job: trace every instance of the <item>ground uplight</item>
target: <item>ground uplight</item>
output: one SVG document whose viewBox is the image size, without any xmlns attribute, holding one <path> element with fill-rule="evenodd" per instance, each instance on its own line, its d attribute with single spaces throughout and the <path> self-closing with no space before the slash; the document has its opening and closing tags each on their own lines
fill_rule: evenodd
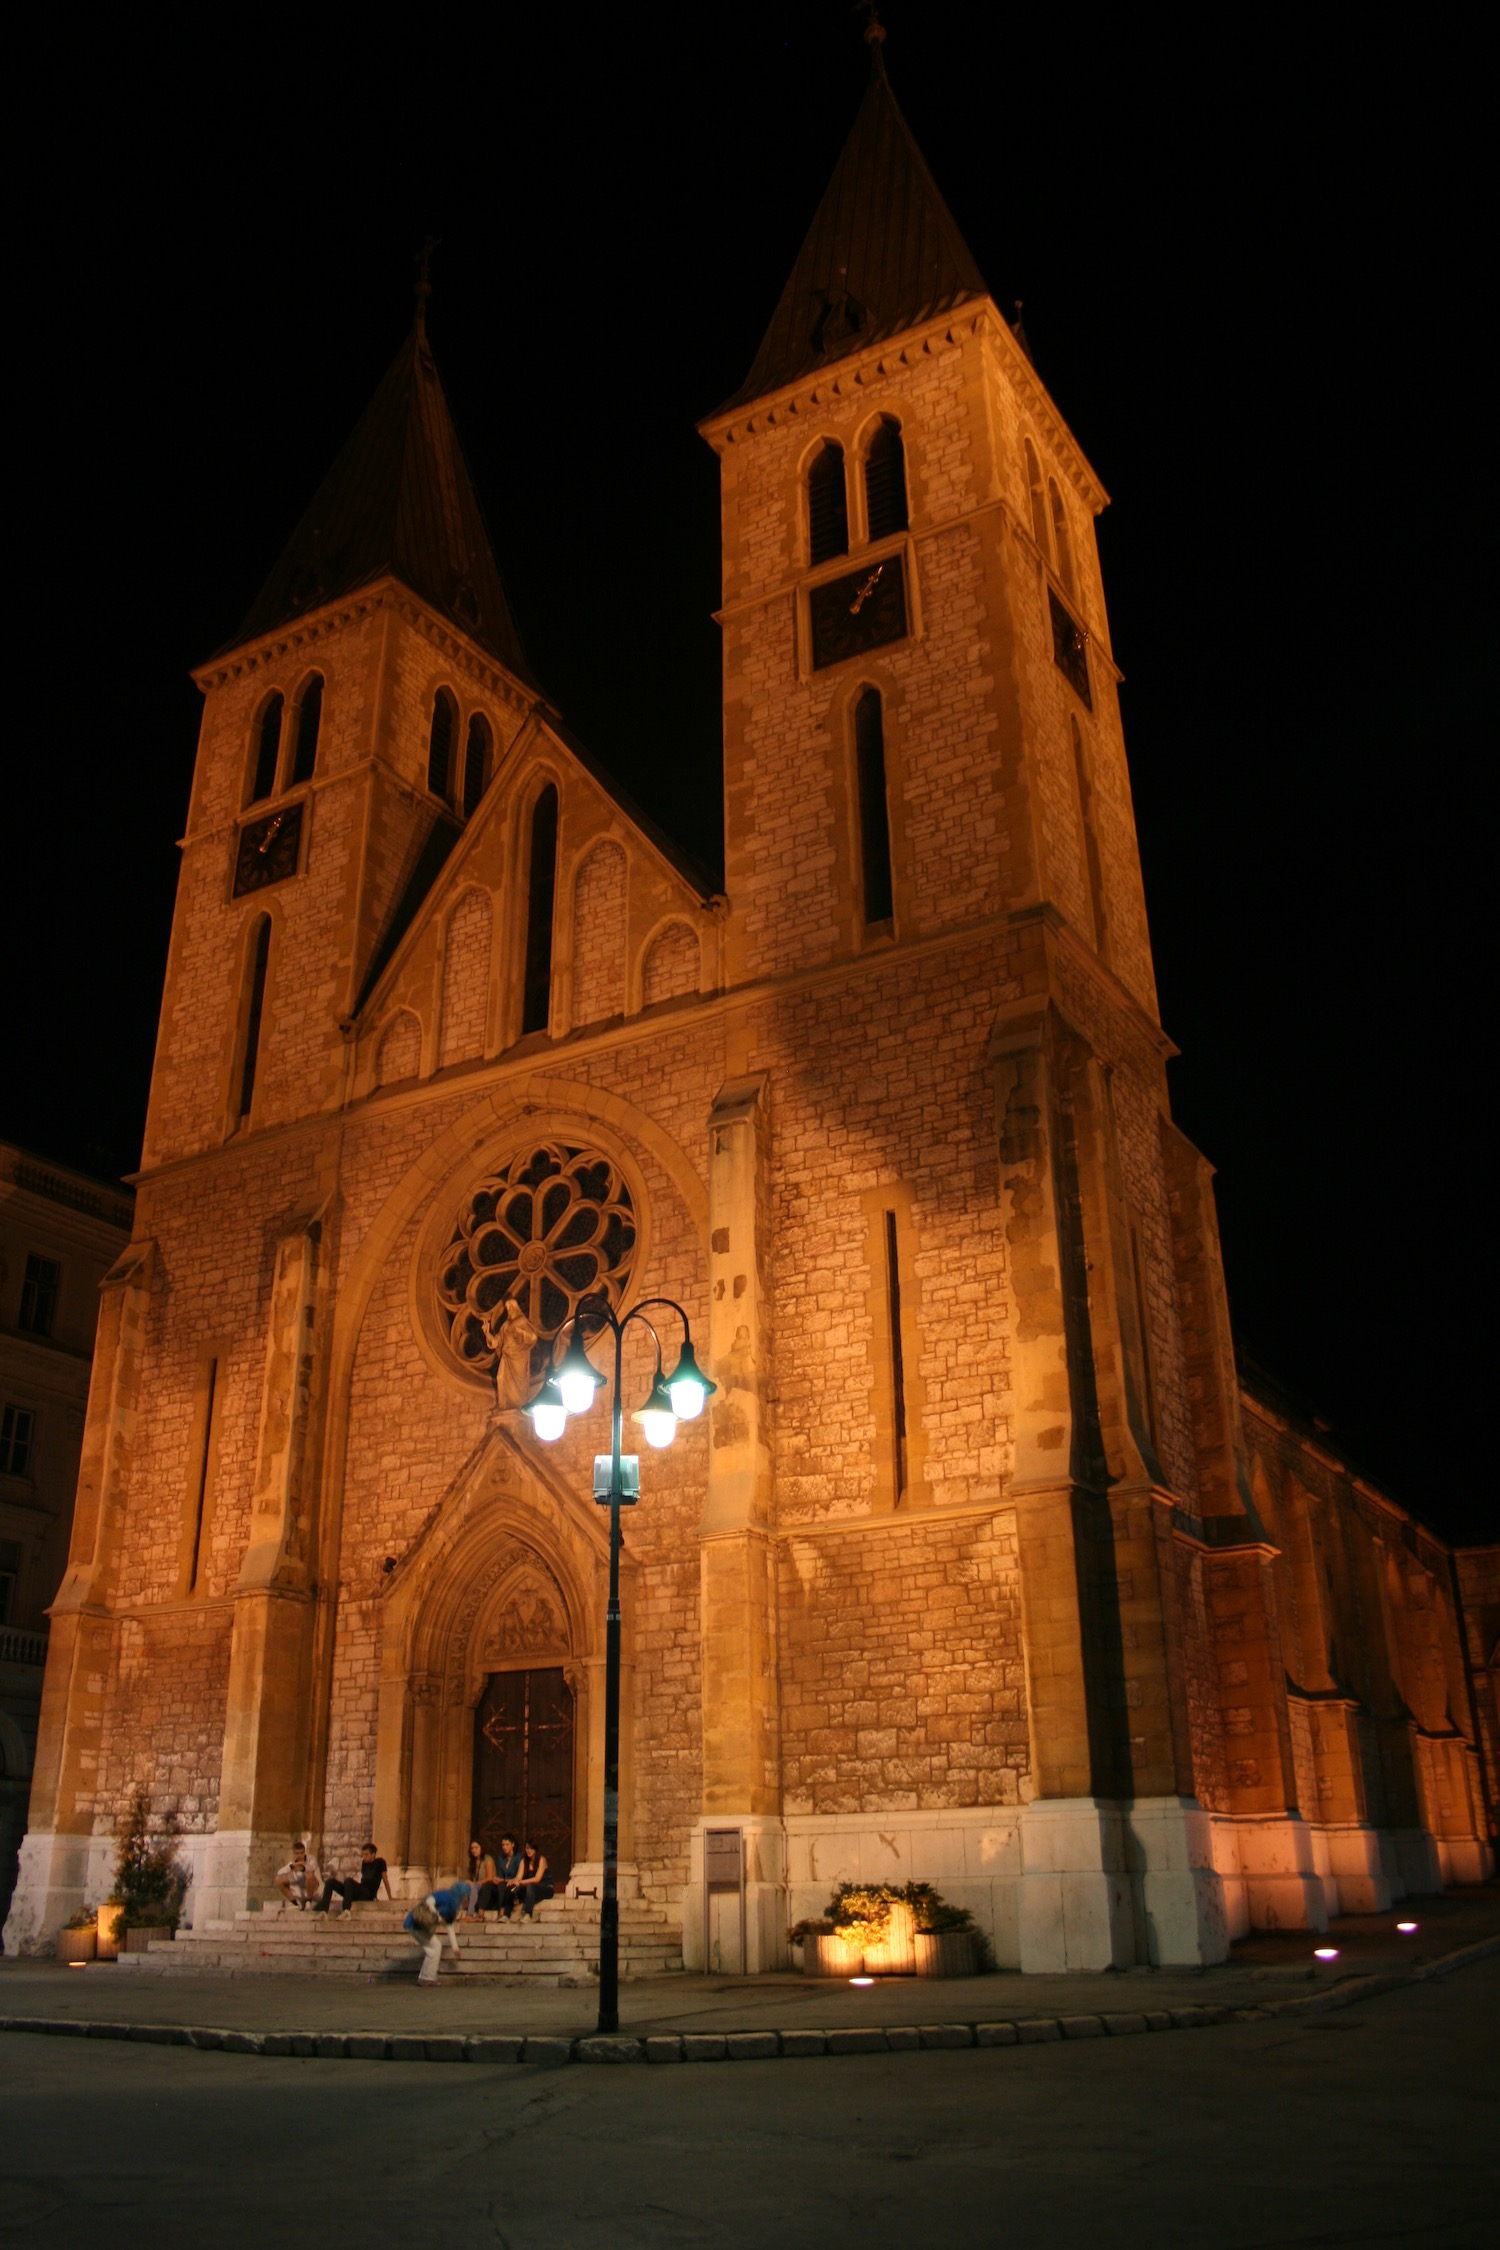
<svg viewBox="0 0 1500 2250">
<path fill-rule="evenodd" d="M 1314 1949 L 1315 1957 L 1320 1960 L 1325 1961 L 1336 1960 L 1339 1956 L 1339 1948 L 1325 1946 Z"/>
<path fill-rule="evenodd" d="M 873 1977 L 865 1975 L 850 1977 L 850 1984 L 857 1987 L 871 1987 L 875 1981 Z"/>
<path fill-rule="evenodd" d="M 1400 1921 L 1396 1926 L 1399 1933 L 1404 1934 L 1414 1934 L 1418 1929 L 1419 1925 L 1414 1921 Z"/>
</svg>

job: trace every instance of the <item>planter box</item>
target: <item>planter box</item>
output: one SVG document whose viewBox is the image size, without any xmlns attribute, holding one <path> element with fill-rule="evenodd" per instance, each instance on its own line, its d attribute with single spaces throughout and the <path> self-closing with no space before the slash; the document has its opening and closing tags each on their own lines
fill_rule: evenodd
<svg viewBox="0 0 1500 2250">
<path fill-rule="evenodd" d="M 123 1934 L 125 1952 L 129 1954 L 146 1952 L 153 1942 L 160 1940 L 171 1940 L 175 1938 L 175 1930 L 165 1926 L 130 1927 Z"/>
<path fill-rule="evenodd" d="M 97 1934 L 94 1928 L 60 1929 L 56 1939 L 56 1958 L 61 1962 L 93 1962 L 96 1958 Z"/>
<path fill-rule="evenodd" d="M 851 1947 L 839 1936 L 812 1934 L 803 1941 L 803 1974 L 816 1977 L 847 1977 L 863 1973 L 864 1958 L 861 1952 Z"/>
<path fill-rule="evenodd" d="M 119 1922 L 123 1909 L 119 1904 L 105 1903 L 99 1907 L 97 1918 L 97 1941 L 95 1959 L 102 1961 L 111 1961 L 117 1958 L 121 1948 Z"/>
<path fill-rule="evenodd" d="M 893 1902 L 890 1907 L 885 1940 L 877 1947 L 866 1949 L 864 1956 L 865 1972 L 878 1975 L 913 1975 L 916 1971 L 915 1943 L 916 1935 L 912 1907 L 902 1902 Z"/>
<path fill-rule="evenodd" d="M 937 1933 L 917 1933 L 915 1940 L 915 1968 L 918 1976 L 935 1977 L 958 1977 L 975 1975 L 978 1969 L 978 1947 L 976 1934 L 967 1930 Z"/>
</svg>

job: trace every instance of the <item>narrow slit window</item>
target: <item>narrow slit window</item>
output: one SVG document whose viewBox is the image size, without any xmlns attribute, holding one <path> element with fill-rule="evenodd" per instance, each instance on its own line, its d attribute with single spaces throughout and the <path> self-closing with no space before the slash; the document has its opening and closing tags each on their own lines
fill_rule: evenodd
<svg viewBox="0 0 1500 2250">
<path fill-rule="evenodd" d="M 257 802 L 272 795 L 276 784 L 284 711 L 284 698 L 278 693 L 272 696 L 263 710 L 257 724 L 255 769 L 250 801 Z"/>
<path fill-rule="evenodd" d="M 908 512 L 903 441 L 899 425 L 893 419 L 883 419 L 869 446 L 865 464 L 865 481 L 869 540 L 876 541 L 908 528 Z"/>
<path fill-rule="evenodd" d="M 430 729 L 428 771 L 428 788 L 434 795 L 451 802 L 452 790 L 452 765 L 456 726 L 456 712 L 452 697 L 442 688 L 435 695 Z"/>
<path fill-rule="evenodd" d="M 1058 573 L 1067 592 L 1076 599 L 1076 588 L 1071 545 L 1065 505 L 1055 480 L 1049 480 L 1049 493 Z"/>
<path fill-rule="evenodd" d="M 293 786 L 310 781 L 314 775 L 320 731 L 324 684 L 321 677 L 314 676 L 304 688 L 298 705 L 296 735 L 291 780 Z"/>
<path fill-rule="evenodd" d="M 1088 884 L 1095 947 L 1101 957 L 1107 959 L 1107 919 L 1105 911 L 1102 866 L 1094 815 L 1093 796 L 1086 754 L 1078 721 L 1070 714 L 1071 738 Z"/>
<path fill-rule="evenodd" d="M 476 714 L 470 719 L 465 746 L 462 805 L 465 819 L 473 813 L 483 796 L 490 777 L 491 739 L 489 726 L 481 715 Z"/>
<path fill-rule="evenodd" d="M 884 1216 L 889 1328 L 891 1360 L 893 1463 L 897 1504 L 906 1497 L 908 1487 L 908 1460 L 904 1366 L 901 1319 L 901 1298 L 897 1218 L 894 1210 L 887 1210 Z"/>
<path fill-rule="evenodd" d="M 194 1507 L 186 1582 L 187 1592 L 197 1591 L 202 1569 L 204 1535 L 207 1522 L 216 1454 L 219 1363 L 215 1356 L 206 1362 L 202 1438 L 197 1474 L 194 1481 Z"/>
<path fill-rule="evenodd" d="M 823 446 L 811 465 L 808 476 L 810 560 L 814 564 L 848 552 L 848 522 L 844 455 L 839 445 L 828 443 Z"/>
<path fill-rule="evenodd" d="M 866 926 L 892 921 L 893 900 L 882 703 L 879 692 L 871 687 L 862 694 L 854 710 L 864 919 Z"/>
<path fill-rule="evenodd" d="M 1048 532 L 1046 506 L 1038 457 L 1031 441 L 1026 439 L 1024 445 L 1032 534 L 1044 557 L 1050 560 L 1050 546 Z"/>
<path fill-rule="evenodd" d="M 14 1623 L 19 1613 L 18 1592 L 23 1557 L 21 1543 L 17 1541 L 0 1541 L 0 1626 Z"/>
<path fill-rule="evenodd" d="M 250 1115 L 252 1105 L 260 1044 L 270 949 L 271 925 L 269 916 L 262 916 L 258 922 L 253 946 L 250 982 L 241 1067 L 239 1075 L 237 1117 L 241 1122 Z"/>
<path fill-rule="evenodd" d="M 522 1034 L 547 1030 L 550 1017 L 553 923 L 555 898 L 558 819 L 558 791 L 551 783 L 538 796 L 531 820 L 526 947 L 523 996 Z"/>
</svg>

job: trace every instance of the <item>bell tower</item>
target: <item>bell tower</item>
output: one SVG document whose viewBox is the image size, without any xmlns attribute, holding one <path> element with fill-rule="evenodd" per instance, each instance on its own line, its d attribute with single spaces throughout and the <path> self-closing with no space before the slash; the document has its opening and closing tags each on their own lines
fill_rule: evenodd
<svg viewBox="0 0 1500 2250">
<path fill-rule="evenodd" d="M 700 427 L 720 459 L 728 980 L 787 997 L 828 987 L 842 1021 L 872 1024 L 837 1127 L 846 1162 L 891 1209 L 891 1294 L 902 1257 L 924 1286 L 924 1312 L 901 1311 L 904 1438 L 892 1476 L 899 1509 L 950 1496 L 1013 1510 L 1033 1793 L 1021 1816 L 1020 1959 L 1036 1970 L 1222 1956 L 1224 1903 L 1198 1786 L 1211 1745 L 1190 1723 L 1184 1683 L 1205 1660 L 1201 1601 L 1172 1536 L 1212 1507 L 1239 1511 L 1234 1382 L 1205 1167 L 1171 1125 L 1135 828 L 1094 522 L 1108 496 L 1037 373 L 1021 326 L 1001 314 L 897 106 L 875 23 L 864 98 L 745 384 Z M 941 1262 L 921 1252 L 948 1226 L 941 1149 L 988 1137 L 988 1211 L 998 1216 L 993 1273 L 971 1238 Z M 970 1399 L 996 1400 L 995 1481 L 940 1465 Z M 974 1260 L 968 1301 L 940 1303 L 957 1258 Z M 900 1067 L 881 1057 L 884 1026 L 909 1025 Z M 805 1089 L 823 1066 L 813 1051 L 794 1074 Z M 919 1371 L 927 1383 L 925 1420 L 911 1406 Z M 926 1437 L 925 1496 L 911 1461 Z M 736 1061 L 761 1063 L 752 1032 Z"/>
<path fill-rule="evenodd" d="M 414 326 L 232 640 L 196 673 L 205 701 L 163 1003 L 146 1138 L 146 1166 L 201 1153 L 260 1128 L 335 1109 L 346 1093 L 347 1027 L 436 876 L 536 697 L 425 328 L 423 289 Z"/>
</svg>

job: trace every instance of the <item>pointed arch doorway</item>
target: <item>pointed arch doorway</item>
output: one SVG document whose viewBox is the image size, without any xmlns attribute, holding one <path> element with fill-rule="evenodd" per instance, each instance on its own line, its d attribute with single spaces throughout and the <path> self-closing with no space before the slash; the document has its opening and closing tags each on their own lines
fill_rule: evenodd
<svg viewBox="0 0 1500 2250">
<path fill-rule="evenodd" d="M 497 1853 L 502 1835 L 537 1844 L 546 1855 L 551 1878 L 560 1890 L 571 1872 L 574 1854 L 575 1698 L 563 1666 L 545 1665 L 491 1672 L 474 1712 L 472 1830 L 487 1852 Z"/>
</svg>

